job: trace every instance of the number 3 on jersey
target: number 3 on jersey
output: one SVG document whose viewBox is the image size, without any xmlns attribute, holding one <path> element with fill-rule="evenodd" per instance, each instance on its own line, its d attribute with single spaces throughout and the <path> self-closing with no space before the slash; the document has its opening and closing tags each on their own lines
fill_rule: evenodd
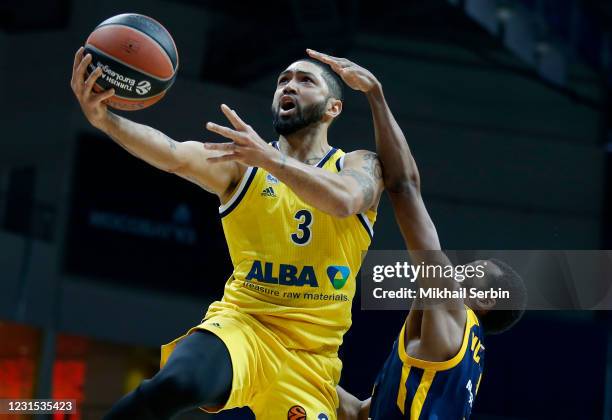
<svg viewBox="0 0 612 420">
<path fill-rule="evenodd" d="M 312 234 L 310 228 L 313 222 L 313 215 L 307 210 L 303 209 L 295 212 L 294 219 L 298 220 L 297 232 L 291 234 L 291 240 L 296 244 L 302 246 L 307 244 L 310 242 Z"/>
</svg>

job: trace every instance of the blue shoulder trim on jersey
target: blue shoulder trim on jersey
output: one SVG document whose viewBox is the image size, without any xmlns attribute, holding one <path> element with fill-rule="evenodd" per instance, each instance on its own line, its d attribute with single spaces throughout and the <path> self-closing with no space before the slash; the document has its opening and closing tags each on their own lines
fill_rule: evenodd
<svg viewBox="0 0 612 420">
<path fill-rule="evenodd" d="M 322 168 L 325 164 L 333 155 L 338 150 L 335 148 L 333 148 L 328 151 L 328 152 L 321 160 L 316 166 L 320 168 Z"/>
<path fill-rule="evenodd" d="M 368 235 L 372 241 L 374 233 L 374 232 L 366 216 L 362 213 L 359 213 L 356 215 L 368 234 Z"/>
<path fill-rule="evenodd" d="M 220 216 L 222 218 L 229 214 L 240 202 L 246 193 L 256 174 L 258 169 L 257 167 L 251 167 L 247 169 L 247 172 L 241 183 L 231 199 L 224 205 L 219 207 Z"/>
</svg>

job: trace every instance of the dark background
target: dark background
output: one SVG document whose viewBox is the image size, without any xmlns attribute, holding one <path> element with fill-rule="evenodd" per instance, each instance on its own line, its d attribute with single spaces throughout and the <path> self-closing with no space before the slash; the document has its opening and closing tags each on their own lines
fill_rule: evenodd
<svg viewBox="0 0 612 420">
<path fill-rule="evenodd" d="M 269 109 L 276 75 L 309 47 L 348 58 L 371 70 L 381 80 L 389 103 L 409 141 L 421 172 L 424 198 L 446 249 L 609 249 L 612 245 L 612 168 L 611 117 L 612 9 L 607 1 L 553 0 L 492 1 L 430 0 L 336 0 L 237 2 L 179 0 L 85 2 L 76 0 L 10 1 L 0 3 L 0 123 L 0 319 L 36 329 L 41 335 L 32 396 L 47 397 L 53 393 L 52 368 L 59 335 L 68 334 L 113 344 L 156 349 L 197 323 L 211 301 L 219 298 L 231 269 L 217 214 L 218 199 L 185 181 L 159 171 L 135 159 L 87 124 L 68 86 L 74 53 L 100 21 L 119 13 L 136 12 L 155 17 L 173 34 L 181 57 L 178 79 L 165 98 L 152 108 L 123 115 L 160 129 L 176 140 L 207 140 L 214 138 L 203 130 L 205 121 L 224 122 L 218 104 L 228 103 L 267 140 L 274 140 Z M 608 313 L 576 312 L 530 312 L 513 331 L 487 339 L 487 367 L 473 412 L 476 419 L 612 419 L 612 321 Z M 358 295 L 353 306 L 353 325 L 341 350 L 343 362 L 342 386 L 365 399 L 404 319 L 405 313 L 360 311 Z M 361 93 L 346 92 L 345 111 L 329 133 L 330 143 L 346 150 L 375 147 L 367 102 Z M 373 249 L 401 249 L 403 245 L 386 196 L 379 211 Z M 95 418 L 122 394 L 113 394 L 106 403 L 87 405 L 87 392 L 82 417 Z M 116 229 L 96 227 L 90 223 L 92 210 L 109 213 Z M 218 417 L 248 419 L 248 414 L 232 412 Z"/>
<path fill-rule="evenodd" d="M 200 188 L 189 182 L 182 182 L 172 175 L 161 171 L 152 171 L 148 164 L 138 161 L 101 135 L 87 133 L 79 139 L 76 152 L 66 245 L 64 271 L 69 274 L 102 277 L 107 281 L 119 282 L 128 277 L 131 285 L 157 289 L 169 292 L 198 295 L 212 292 L 210 283 L 202 281 L 203 273 L 217 279 L 231 272 L 231 263 L 223 237 L 216 206 L 216 198 L 204 194 Z M 107 162 L 113 162 L 111 171 Z"/>
</svg>

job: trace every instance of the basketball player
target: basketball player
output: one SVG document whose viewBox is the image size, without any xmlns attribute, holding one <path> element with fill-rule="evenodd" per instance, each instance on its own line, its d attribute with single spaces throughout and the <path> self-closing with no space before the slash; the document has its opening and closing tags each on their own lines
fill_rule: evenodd
<svg viewBox="0 0 612 420">
<path fill-rule="evenodd" d="M 460 287 L 480 289 L 501 288 L 511 292 L 511 302 L 498 302 L 490 298 L 460 298 L 438 301 L 415 300 L 389 356 L 376 380 L 372 397 L 362 402 L 339 387 L 341 404 L 339 415 L 342 420 L 352 418 L 382 420 L 405 419 L 468 419 L 481 381 L 484 361 L 483 335 L 504 332 L 521 319 L 526 299 L 526 292 L 520 276 L 504 262 L 493 259 L 486 261 L 475 261 L 469 264 L 475 273 L 479 266 L 484 275 L 468 277 L 460 284 L 452 278 L 436 277 L 419 277 L 417 281 L 420 288 L 436 288 L 454 291 Z M 436 230 L 422 199 L 419 172 L 404 136 L 385 101 L 380 84 L 370 72 L 352 62 L 312 51 L 311 56 L 329 65 L 351 88 L 358 79 L 361 86 L 370 86 L 368 95 L 374 115 L 377 152 L 383 166 L 384 185 L 389 194 L 397 220 L 413 264 L 447 267 L 452 263 L 442 251 Z"/>
<path fill-rule="evenodd" d="M 109 111 L 104 102 L 114 91 L 95 93 L 91 90 L 101 73 L 99 68 L 87 77 L 85 71 L 92 58 L 81 49 L 75 55 L 71 85 L 86 118 L 128 152 L 158 168 L 178 175 L 217 195 L 221 204 L 219 211 L 234 270 L 226 284 L 223 299 L 211 304 L 201 324 L 162 348 L 161 371 L 114 405 L 106 419 L 165 419 L 190 408 L 201 407 L 210 412 L 248 405 L 259 419 L 335 419 L 338 400 L 336 390 L 342 365 L 336 353 L 351 322 L 351 303 L 355 290 L 355 276 L 372 238 L 377 205 L 383 188 L 380 164 L 374 153 L 361 150 L 346 154 L 328 144 L 327 133 L 330 125 L 342 112 L 342 82 L 328 66 L 313 59 L 297 60 L 279 74 L 272 102 L 273 124 L 279 139 L 268 144 L 228 106 L 220 107 L 232 127 L 208 123 L 206 128 L 232 141 L 224 144 L 204 144 L 192 141 L 179 142 L 150 127 L 133 122 Z"/>
</svg>

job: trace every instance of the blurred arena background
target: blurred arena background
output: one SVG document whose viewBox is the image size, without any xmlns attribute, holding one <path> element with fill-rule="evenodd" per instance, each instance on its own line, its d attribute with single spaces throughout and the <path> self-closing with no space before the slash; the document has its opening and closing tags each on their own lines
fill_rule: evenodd
<svg viewBox="0 0 612 420">
<path fill-rule="evenodd" d="M 391 107 L 408 137 L 422 174 L 424 195 L 446 249 L 608 249 L 612 248 L 612 5 L 608 0 L 377 0 L 299 0 L 247 2 L 144 0 L 90 2 L 74 0 L 3 0 L 0 11 L 0 398 L 77 398 L 81 413 L 53 419 L 97 419 L 122 395 L 157 370 L 159 347 L 197 323 L 210 302 L 220 297 L 231 268 L 218 217 L 216 198 L 188 183 L 139 162 L 87 124 L 69 87 L 73 54 L 95 26 L 107 17 L 124 12 L 142 13 L 158 19 L 174 35 L 180 54 L 179 77 L 165 99 L 148 110 L 128 114 L 129 118 L 152 125 L 178 140 L 213 138 L 204 128 L 205 121 L 224 122 L 218 105 L 228 103 L 266 139 L 274 139 L 269 111 L 276 75 L 308 47 L 351 59 L 372 71 L 382 83 Z M 474 419 L 612 419 L 612 318 L 609 313 L 575 312 L 530 312 L 514 330 L 502 336 L 488 338 L 485 376 L 474 410 Z M 365 399 L 405 316 L 398 312 L 361 312 L 357 295 L 354 306 L 354 321 L 341 352 L 344 363 L 341 385 Z M 330 143 L 348 150 L 375 147 L 367 100 L 359 94 L 347 91 L 344 114 L 331 130 Z M 387 200 L 382 199 L 373 249 L 401 249 L 403 245 Z M 248 419 L 250 413 L 236 410 L 215 418 Z M 184 415 L 182 419 L 207 417 L 198 412 Z"/>
</svg>

